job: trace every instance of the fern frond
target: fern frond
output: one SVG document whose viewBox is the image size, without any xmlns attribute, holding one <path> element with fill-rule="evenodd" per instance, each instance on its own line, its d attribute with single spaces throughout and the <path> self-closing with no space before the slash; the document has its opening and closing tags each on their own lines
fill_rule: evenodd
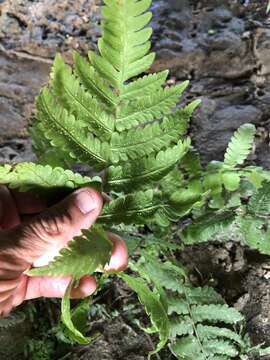
<svg viewBox="0 0 270 360">
<path fill-rule="evenodd" d="M 243 317 L 236 309 L 232 308 L 225 304 L 223 299 L 214 289 L 206 287 L 202 288 L 193 287 L 189 281 L 185 272 L 180 266 L 176 266 L 168 262 L 163 263 L 152 258 L 146 257 L 143 255 L 143 263 L 139 263 L 138 268 L 139 273 L 146 279 L 151 281 L 157 293 L 159 293 L 159 287 L 166 291 L 165 295 L 161 295 L 166 299 L 168 312 L 170 323 L 170 349 L 178 359 L 192 360 L 197 359 L 204 360 L 225 359 L 229 360 L 237 356 L 249 353 L 250 349 L 247 338 L 242 336 L 235 330 L 237 325 L 243 321 Z M 178 282 L 179 286 L 179 290 L 167 284 L 174 284 Z"/>
<path fill-rule="evenodd" d="M 174 113 L 164 118 L 161 123 L 157 122 L 149 124 L 142 128 L 138 129 L 132 129 L 118 133 L 117 132 L 113 133 L 111 141 L 111 158 L 114 163 L 121 161 L 134 160 L 169 147 L 171 143 L 176 143 L 179 141 L 180 137 L 186 134 L 191 116 L 194 109 L 198 102 L 193 102 L 184 108 L 178 110 Z"/>
<path fill-rule="evenodd" d="M 242 165 L 246 159 L 250 152 L 253 144 L 254 138 L 256 131 L 255 126 L 251 124 L 244 124 L 235 132 L 229 144 L 225 154 L 224 161 L 224 165 L 232 168 L 238 165 Z"/>
<path fill-rule="evenodd" d="M 144 28 L 150 21 L 152 14 L 149 12 L 145 13 L 150 6 L 152 0 L 147 0 L 135 1 L 129 0 L 122 2 L 118 2 L 106 0 L 102 12 L 104 20 L 102 22 L 103 36 L 98 43 L 98 47 L 101 55 L 90 53 L 90 58 L 93 65 L 100 73 L 119 89 L 123 86 L 125 82 L 131 78 L 140 74 L 145 71 L 150 67 L 154 60 L 154 53 L 148 54 L 151 45 L 149 39 L 152 33 L 152 28 Z"/>
<path fill-rule="evenodd" d="M 138 79 L 133 81 L 125 86 L 121 89 L 120 98 L 122 100 L 132 100 L 149 95 L 154 91 L 160 89 L 162 85 L 164 85 L 165 82 L 167 78 L 169 72 L 166 70 L 161 72 L 152 74 L 146 75 Z"/>
<path fill-rule="evenodd" d="M 70 275 L 79 280 L 83 275 L 91 274 L 99 268 L 103 268 L 109 261 L 111 253 L 112 245 L 105 232 L 99 227 L 95 226 L 88 230 L 82 230 L 82 236 L 75 237 L 74 240 L 70 241 L 67 248 L 62 249 L 59 256 L 58 256 L 46 266 L 33 269 L 28 272 L 28 276 L 51 276 Z"/>
<path fill-rule="evenodd" d="M 249 212 L 258 216 L 269 216 L 270 214 L 270 182 L 264 182 L 262 187 L 253 194 L 250 199 L 248 205 L 248 210 Z"/>
<path fill-rule="evenodd" d="M 74 70 L 80 82 L 84 87 L 87 90 L 101 101 L 108 105 L 111 109 L 112 108 L 117 105 L 118 101 L 116 94 L 111 90 L 108 82 L 97 73 L 93 66 L 88 62 L 81 56 L 75 51 L 73 57 L 74 59 Z"/>
<path fill-rule="evenodd" d="M 194 223 L 186 227 L 180 235 L 181 239 L 184 243 L 189 245 L 202 242 L 207 242 L 216 239 L 217 235 L 222 233 L 228 230 L 235 220 L 235 216 L 231 212 L 227 213 L 216 214 L 212 216 L 208 214 L 199 219 Z"/>
<path fill-rule="evenodd" d="M 270 230 L 269 221 L 266 219 L 258 218 L 254 216 L 247 215 L 244 217 L 239 217 L 237 221 L 239 228 L 242 233 L 244 237 L 244 241 L 250 248 L 258 250 L 260 253 L 268 255 L 270 254 Z"/>
<path fill-rule="evenodd" d="M 111 166 L 108 170 L 107 184 L 109 188 L 116 189 L 121 189 L 126 191 L 133 190 L 137 188 L 144 187 L 146 182 L 148 185 L 152 182 L 157 181 L 169 173 L 175 166 L 178 161 L 185 155 L 189 148 L 190 140 L 188 139 L 184 141 L 179 141 L 178 145 L 175 146 L 164 151 L 160 151 L 157 155 L 139 159 L 135 162 L 132 162 L 123 166 Z"/>
<path fill-rule="evenodd" d="M 50 140 L 52 145 L 60 149 L 81 162 L 94 166 L 98 169 L 104 168 L 108 165 L 109 159 L 109 144 L 105 142 L 101 143 L 100 140 L 86 133 L 83 125 L 78 121 L 76 121 L 74 116 L 68 114 L 66 110 L 56 105 L 52 94 L 45 88 L 37 99 L 38 118 L 43 124 L 46 138 Z"/>
<path fill-rule="evenodd" d="M 38 193 L 47 194 L 62 189 L 68 189 L 73 190 L 81 187 L 90 186 L 99 190 L 101 190 L 102 184 L 101 178 L 97 177 L 91 178 L 82 176 L 69 170 L 65 170 L 59 167 L 53 168 L 48 165 L 44 166 L 33 163 L 21 163 L 13 167 L 6 165 L 0 167 L 0 183 L 8 185 L 11 189 L 17 189 L 22 192 L 30 191 Z"/>
<path fill-rule="evenodd" d="M 106 139 L 110 138 L 114 129 L 114 119 L 106 112 L 104 107 L 101 102 L 96 99 L 83 89 L 76 77 L 72 74 L 72 70 L 63 60 L 60 54 L 58 54 L 55 59 L 51 75 L 53 91 L 61 105 L 68 110 L 69 113 L 75 115 L 79 122 L 80 121 L 85 122 L 90 131 L 94 133 L 98 137 Z"/>
<path fill-rule="evenodd" d="M 150 219 L 160 206 L 154 203 L 154 195 L 152 190 L 148 190 L 144 192 L 141 191 L 126 195 L 118 198 L 105 205 L 101 214 L 98 219 L 98 222 L 102 223 L 107 225 L 116 223 L 135 224 L 144 224 L 146 219 Z"/>
<path fill-rule="evenodd" d="M 141 125 L 145 124 L 153 120 L 160 119 L 164 115 L 170 113 L 173 108 L 175 108 L 181 94 L 185 90 L 189 83 L 190 82 L 186 81 L 181 84 L 177 85 L 173 87 L 167 87 L 161 90 L 159 90 L 143 98 L 140 98 L 129 103 L 122 107 L 121 111 L 119 115 L 116 120 L 116 129 L 120 131 Z"/>
</svg>

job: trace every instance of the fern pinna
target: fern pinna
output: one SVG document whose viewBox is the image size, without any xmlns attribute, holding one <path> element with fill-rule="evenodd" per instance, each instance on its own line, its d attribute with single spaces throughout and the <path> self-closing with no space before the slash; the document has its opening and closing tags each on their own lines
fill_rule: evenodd
<svg viewBox="0 0 270 360">
<path fill-rule="evenodd" d="M 254 125 L 243 125 L 235 134 L 230 143 L 223 162 L 213 162 L 203 169 L 186 133 L 193 110 L 200 104 L 198 100 L 180 109 L 176 104 L 189 82 L 184 82 L 170 87 L 166 86 L 168 71 L 145 75 L 156 56 L 150 52 L 152 30 L 148 25 L 152 15 L 149 10 L 152 0 L 104 0 L 102 28 L 102 36 L 98 43 L 98 52 L 89 52 L 87 60 L 74 52 L 74 67 L 66 65 L 60 54 L 56 56 L 49 83 L 38 95 L 36 119 L 30 131 L 38 163 L 24 163 L 13 166 L 7 165 L 0 167 L 0 182 L 23 191 L 36 191 L 53 202 L 79 187 L 90 186 L 110 193 L 112 201 L 106 204 L 97 224 L 69 243 L 69 247 L 61 251 L 54 261 L 44 267 L 32 269 L 28 275 L 72 275 L 73 279 L 62 302 L 62 318 L 69 338 L 84 344 L 91 341 L 78 330 L 76 316 L 81 311 L 70 311 L 69 291 L 81 276 L 103 268 L 110 256 L 111 246 L 105 231 L 107 227 L 116 227 L 120 224 L 147 225 L 154 231 L 156 225 L 168 229 L 170 223 L 185 219 L 184 225 L 179 232 L 182 243 L 188 244 L 210 240 L 218 233 L 236 224 L 246 243 L 264 252 L 269 252 L 269 232 L 264 233 L 260 243 L 254 238 L 263 231 L 261 226 L 269 207 L 265 194 L 267 186 L 260 189 L 270 178 L 269 173 L 257 167 L 242 167 L 243 163 L 251 149 L 255 132 Z M 220 303 L 220 298 L 211 290 L 194 290 L 198 298 L 195 302 L 192 286 L 182 282 L 183 274 L 179 267 L 180 275 L 170 281 L 173 287 L 168 289 L 162 279 L 150 279 L 154 284 L 152 291 L 143 279 L 145 275 L 141 269 L 141 278 L 135 278 L 125 274 L 117 274 L 135 291 L 150 317 L 152 324 L 151 332 L 159 332 L 160 341 L 150 356 L 161 349 L 170 338 L 172 351 L 180 359 L 194 359 L 194 353 L 200 359 L 229 359 L 242 354 L 243 343 L 238 334 L 223 324 L 234 325 L 242 318 L 240 314 Z M 86 165 L 98 175 L 92 178 L 70 171 L 79 165 Z M 246 204 L 251 192 L 255 192 L 253 200 Z M 156 269 L 151 267 L 146 271 L 154 275 Z M 176 301 L 178 306 L 167 304 L 168 300 Z M 254 218 L 257 225 L 250 231 Z M 256 204 L 258 198 L 261 208 Z"/>
</svg>

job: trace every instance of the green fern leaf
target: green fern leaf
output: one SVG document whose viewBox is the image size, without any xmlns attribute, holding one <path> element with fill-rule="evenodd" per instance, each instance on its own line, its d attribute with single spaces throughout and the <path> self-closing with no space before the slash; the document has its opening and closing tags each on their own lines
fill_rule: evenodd
<svg viewBox="0 0 270 360">
<path fill-rule="evenodd" d="M 270 355 L 270 347 L 266 347 L 268 348 L 259 348 L 257 352 L 256 350 L 253 352 L 257 353 L 255 352 L 259 353 L 259 356 L 265 356 Z M 270 10 L 270 2 L 269 4 L 269 12 Z"/>
<path fill-rule="evenodd" d="M 11 165 L 6 165 L 8 164 L 0 166 L 0 184 L 7 184 L 11 182 L 13 180 L 12 167 Z"/>
<path fill-rule="evenodd" d="M 157 90 L 161 88 L 161 87 L 165 82 L 167 78 L 169 72 L 166 70 L 161 72 L 152 74 L 146 75 L 126 85 L 121 89 L 120 98 L 122 100 L 132 100 L 152 94 L 152 92 Z"/>
<path fill-rule="evenodd" d="M 204 305 L 213 304 L 224 304 L 224 301 L 221 295 L 214 290 L 214 289 L 210 287 L 205 286 L 203 287 L 187 287 L 185 291 L 186 296 L 188 299 L 189 304 L 193 305 L 200 304 Z"/>
<path fill-rule="evenodd" d="M 221 339 L 217 340 L 213 340 L 201 341 L 193 336 L 184 336 L 179 339 L 179 338 L 170 345 L 170 349 L 175 356 L 179 359 L 184 360 L 192 360 L 196 359 L 203 360 L 229 360 L 240 354 L 236 347 L 228 341 L 225 341 Z"/>
<path fill-rule="evenodd" d="M 249 212 L 258 216 L 269 216 L 270 214 L 270 182 L 264 182 L 262 187 L 256 192 L 253 194 L 249 201 L 248 206 L 248 210 Z"/>
<path fill-rule="evenodd" d="M 119 75 L 116 69 L 105 59 L 97 54 L 93 52 L 89 52 L 89 58 L 90 62 L 98 73 L 103 77 L 109 81 L 113 86 L 117 88 L 119 86 L 120 80 Z"/>
<path fill-rule="evenodd" d="M 61 189 L 69 189 L 70 191 L 82 187 L 90 186 L 100 191 L 102 186 L 101 178 L 97 177 L 92 178 L 84 177 L 77 173 L 57 167 L 56 169 L 48 165 L 44 166 L 32 163 L 20 163 L 14 167 L 6 166 L 0 166 L 0 183 L 8 185 L 11 189 L 17 189 L 22 192 L 32 191 L 33 192 L 45 195 L 59 191 Z"/>
<path fill-rule="evenodd" d="M 246 159 L 250 152 L 253 144 L 254 138 L 256 131 L 255 126 L 251 124 L 244 124 L 235 132 L 229 144 L 225 154 L 224 161 L 224 165 L 232 168 L 238 165 L 242 165 Z"/>
<path fill-rule="evenodd" d="M 70 241 L 67 248 L 62 249 L 59 256 L 46 266 L 33 269 L 28 272 L 28 276 L 59 276 L 70 275 L 79 280 L 82 276 L 93 273 L 99 268 L 103 268 L 109 261 L 111 253 L 112 245 L 105 232 L 99 227 L 96 226 L 91 228 L 91 230 L 82 230 L 82 236 L 75 237 L 74 240 Z"/>
<path fill-rule="evenodd" d="M 80 331 L 74 323 L 74 319 L 72 319 L 72 313 L 70 307 L 70 293 L 74 283 L 74 281 L 71 281 L 68 287 L 62 300 L 61 309 L 61 319 L 66 328 L 65 329 L 65 335 L 72 341 L 74 341 L 80 344 L 85 345 L 90 343 L 92 339 L 89 337 L 85 337 L 82 333 L 81 328 Z"/>
<path fill-rule="evenodd" d="M 74 71 L 82 85 L 92 94 L 97 97 L 100 101 L 105 103 L 110 107 L 116 106 L 118 101 L 116 94 L 111 90 L 108 82 L 100 76 L 92 66 L 82 57 L 76 52 L 74 52 L 74 63 L 75 67 Z"/>
<path fill-rule="evenodd" d="M 220 340 L 207 340 L 206 345 L 205 343 L 204 349 L 205 353 L 207 353 L 210 358 L 214 356 L 215 355 L 219 355 L 223 356 L 225 354 L 231 358 L 236 357 L 239 353 L 237 349 L 231 342 L 219 339 Z"/>
<path fill-rule="evenodd" d="M 144 224 L 147 219 L 152 217 L 159 207 L 159 205 L 155 204 L 152 190 L 148 190 L 144 192 L 143 191 L 137 192 L 120 197 L 112 201 L 104 206 L 102 213 L 97 220 L 101 223 L 106 224 L 122 223 L 129 224 Z"/>
<path fill-rule="evenodd" d="M 179 359 L 184 360 L 208 360 L 204 354 L 203 355 L 201 345 L 200 343 L 196 338 L 187 336 L 188 337 L 183 337 L 179 339 L 178 339 L 170 345 L 170 349 L 173 354 Z"/>
<path fill-rule="evenodd" d="M 44 135 L 50 140 L 52 145 L 61 149 L 62 152 L 66 152 L 72 157 L 80 161 L 95 166 L 98 170 L 107 167 L 109 156 L 109 144 L 105 142 L 101 143 L 100 140 L 86 133 L 82 124 L 78 121 L 76 121 L 73 115 L 69 115 L 66 110 L 56 105 L 53 97 L 45 87 L 37 100 L 38 118 L 42 123 L 46 132 Z"/>
<path fill-rule="evenodd" d="M 201 304 L 201 305 L 216 304 L 224 304 L 224 301 L 220 294 L 217 293 L 213 288 L 207 287 L 186 287 L 185 291 L 185 295 L 188 299 L 188 304 L 186 302 L 181 296 L 178 296 L 174 293 L 168 295 L 168 314 L 170 315 L 175 313 L 179 315 L 187 315 L 188 311 L 188 305 L 196 305 Z M 183 288 L 181 288 L 180 294 L 183 293 Z M 166 273 L 166 279 L 168 276 Z M 176 291 L 179 293 L 179 290 Z M 172 290 L 176 290 L 175 288 Z"/>
<path fill-rule="evenodd" d="M 208 305 L 202 305 L 192 306 L 192 317 L 195 322 L 210 321 L 214 323 L 218 322 L 222 322 L 228 324 L 234 324 L 238 322 L 243 321 L 243 317 L 236 309 L 228 307 L 228 305 L 224 304 L 212 304 Z"/>
<path fill-rule="evenodd" d="M 46 131 L 46 127 L 44 127 L 42 123 L 38 121 L 34 121 L 33 126 L 29 129 L 29 133 L 32 139 L 32 144 L 34 152 L 38 159 L 39 164 L 44 165 L 49 164 L 54 167 L 70 168 L 74 162 L 74 159 L 70 157 L 66 152 L 66 154 L 60 153 L 58 149 L 51 145 L 51 141 L 44 136 L 44 132 Z"/>
<path fill-rule="evenodd" d="M 214 289 L 206 287 L 202 288 L 193 287 L 188 280 L 186 273 L 180 266 L 176 266 L 168 262 L 163 263 L 152 258 L 144 254 L 142 259 L 138 266 L 138 270 L 141 275 L 154 285 L 156 293 L 159 293 L 159 287 L 166 291 L 167 296 L 166 300 L 168 313 L 170 322 L 170 337 L 171 341 L 170 348 L 177 358 L 190 360 L 199 359 L 205 360 L 214 359 L 226 359 L 230 360 L 236 356 L 249 353 L 247 339 L 238 334 L 233 328 L 242 321 L 243 317 L 237 310 L 226 305 L 220 295 L 216 293 Z M 155 284 L 159 284 L 158 288 Z"/>
<path fill-rule="evenodd" d="M 215 326 L 211 326 L 199 324 L 197 327 L 197 331 L 200 338 L 205 339 L 210 339 L 223 338 L 231 340 L 236 343 L 240 345 L 241 347 L 245 347 L 245 343 L 240 335 L 235 332 L 231 330 L 226 328 L 222 328 Z"/>
<path fill-rule="evenodd" d="M 170 319 L 170 336 L 173 338 L 178 337 L 176 336 L 192 335 L 194 331 L 193 325 L 189 318 L 186 321 L 185 318 L 174 317 Z M 187 312 L 188 314 L 188 309 Z"/>
<path fill-rule="evenodd" d="M 146 182 L 148 184 L 152 182 L 157 181 L 169 173 L 174 168 L 176 164 L 187 152 L 191 141 L 188 139 L 185 141 L 179 141 L 178 145 L 170 149 L 170 148 L 165 151 L 160 151 L 156 156 L 152 156 L 140 159 L 124 166 L 110 167 L 108 170 L 107 184 L 109 188 L 125 190 L 133 190 L 137 188 L 144 187 Z"/>
<path fill-rule="evenodd" d="M 120 90 L 125 82 L 131 78 L 140 74 L 148 69 L 154 61 L 155 54 L 148 54 L 150 47 L 149 39 L 152 33 L 152 28 L 144 28 L 150 21 L 152 14 L 149 12 L 145 13 L 151 4 L 151 0 L 142 0 L 138 2 L 130 0 L 122 2 L 106 1 L 102 12 L 104 20 L 102 24 L 103 32 L 103 36 L 98 45 L 101 56 L 90 54 L 90 58 L 94 66 L 103 76 L 107 78 Z"/>
<path fill-rule="evenodd" d="M 180 190 L 178 190 L 171 194 L 169 199 L 164 207 L 164 213 L 166 217 L 172 221 L 177 221 L 180 217 L 188 215 L 192 210 L 194 208 L 202 206 L 203 202 L 204 202 L 203 197 L 203 193 L 200 182 L 194 181 L 196 182 L 190 182 L 188 186 Z M 197 184 L 194 186 L 192 185 Z"/>
<path fill-rule="evenodd" d="M 167 175 L 162 179 L 159 182 L 159 187 L 165 197 L 170 198 L 171 194 L 182 189 L 185 185 L 185 180 L 183 174 L 179 171 L 180 170 L 176 168 L 173 170 Z M 182 166 L 181 165 L 185 158 L 185 156 L 181 159 L 181 163 L 178 165 Z"/>
<path fill-rule="evenodd" d="M 223 213 L 211 216 L 209 214 L 200 219 L 196 222 L 186 227 L 182 232 L 180 236 L 182 241 L 186 244 L 190 245 L 196 243 L 212 241 L 216 239 L 216 237 L 229 229 L 235 220 L 235 216 L 230 212 L 228 213 Z"/>
<path fill-rule="evenodd" d="M 237 190 L 240 186 L 240 183 L 241 179 L 240 174 L 239 174 L 235 172 L 226 172 L 222 174 L 222 178 L 225 189 L 232 192 Z"/>
<path fill-rule="evenodd" d="M 173 87 L 167 87 L 161 90 L 159 90 L 150 95 L 140 98 L 129 103 L 126 106 L 122 107 L 121 112 L 116 120 L 116 129 L 120 131 L 141 125 L 145 124 L 153 120 L 158 119 L 167 114 L 171 112 L 171 109 L 175 107 L 183 91 L 184 91 L 190 82 L 186 81 L 181 84 L 177 85 Z"/>
<path fill-rule="evenodd" d="M 171 143 L 177 143 L 181 137 L 187 132 L 189 122 L 193 111 L 195 107 L 199 102 L 193 102 L 183 109 L 179 109 L 175 113 L 164 118 L 161 123 L 157 123 L 149 124 L 139 130 L 137 129 L 133 129 L 119 133 L 115 132 L 112 136 L 111 143 L 111 156 L 112 162 L 116 163 L 120 161 L 134 160 L 169 147 Z"/>
<path fill-rule="evenodd" d="M 161 350 L 166 344 L 168 340 L 169 334 L 169 321 L 165 310 L 162 304 L 159 299 L 158 295 L 151 291 L 147 286 L 144 281 L 140 278 L 136 278 L 129 276 L 126 274 L 118 274 L 118 276 L 124 280 L 132 290 L 136 292 L 138 296 L 140 301 L 145 308 L 147 313 L 150 317 L 152 324 L 154 328 L 159 334 L 160 340 L 155 350 L 149 354 L 149 359 L 153 355 Z"/>
<path fill-rule="evenodd" d="M 184 282 L 187 281 L 187 276 L 184 270 L 180 267 L 178 267 L 169 262 L 163 263 L 161 267 L 159 262 L 149 256 L 146 256 L 146 262 L 142 265 L 141 263 L 138 270 L 141 275 L 151 281 L 155 284 L 159 284 L 159 286 L 168 290 L 176 292 L 180 294 L 183 294 L 184 287 L 183 286 Z"/>
<path fill-rule="evenodd" d="M 60 54 L 58 54 L 55 59 L 51 76 L 52 80 L 53 91 L 61 105 L 69 111 L 69 113 L 74 114 L 79 121 L 83 121 L 93 133 L 101 138 L 107 139 L 111 137 L 114 129 L 114 119 L 105 112 L 104 106 L 81 87 L 80 83 L 72 73 L 71 68 L 65 64 Z"/>
<path fill-rule="evenodd" d="M 182 169 L 190 175 L 188 176 L 197 176 L 201 174 L 202 170 L 202 168 L 199 156 L 195 149 L 192 147 L 191 146 L 190 150 L 182 160 L 180 168 Z M 200 103 L 199 101 L 198 104 Z"/>
<path fill-rule="evenodd" d="M 244 237 L 244 241 L 250 248 L 258 250 L 260 253 L 268 255 L 270 254 L 270 228 L 268 219 L 263 219 L 252 216 L 247 215 L 243 218 L 239 217 L 237 223 L 238 221 L 239 228 Z"/>
</svg>

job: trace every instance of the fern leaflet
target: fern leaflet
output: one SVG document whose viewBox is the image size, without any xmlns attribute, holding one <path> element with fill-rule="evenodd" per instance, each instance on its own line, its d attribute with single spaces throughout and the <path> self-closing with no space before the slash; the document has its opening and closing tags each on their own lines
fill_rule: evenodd
<svg viewBox="0 0 270 360">
<path fill-rule="evenodd" d="M 157 181 L 169 173 L 186 153 L 190 143 L 189 138 L 187 141 L 181 142 L 181 141 L 174 147 L 165 151 L 160 151 L 156 156 L 152 156 L 140 159 L 135 162 L 128 164 L 124 167 L 120 166 L 116 167 L 113 166 L 108 169 L 108 177 L 107 181 L 109 188 L 118 189 L 123 189 L 126 191 L 133 190 L 139 187 L 143 187 L 146 181 L 149 183 Z"/>
<path fill-rule="evenodd" d="M 224 159 L 224 165 L 232 168 L 238 165 L 242 165 L 246 159 L 251 150 L 256 130 L 254 125 L 250 124 L 244 124 L 236 131 L 228 146 Z"/>
<path fill-rule="evenodd" d="M 28 275 L 33 276 L 51 276 L 70 275 L 79 280 L 84 275 L 93 273 L 99 268 L 103 268 L 109 260 L 111 252 L 112 245 L 105 232 L 100 227 L 92 227 L 91 230 L 82 230 L 82 236 L 76 237 L 69 243 L 67 248 L 61 250 L 59 256 L 46 266 L 33 269 L 28 272 Z"/>
</svg>

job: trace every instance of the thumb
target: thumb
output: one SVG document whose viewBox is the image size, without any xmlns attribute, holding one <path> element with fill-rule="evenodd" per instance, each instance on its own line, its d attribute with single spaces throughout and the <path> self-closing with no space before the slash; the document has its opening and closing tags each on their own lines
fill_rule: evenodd
<svg viewBox="0 0 270 360">
<path fill-rule="evenodd" d="M 98 192 L 90 188 L 84 188 L 75 192 L 59 203 L 43 212 L 39 215 L 33 218 L 30 222 L 21 224 L 12 230 L 15 239 L 16 249 L 15 248 L 16 255 L 31 265 L 40 266 L 46 265 L 53 257 L 57 255 L 62 248 L 66 246 L 69 241 L 75 236 L 80 235 L 82 229 L 87 229 L 94 223 L 101 211 L 102 207 L 102 197 Z"/>
</svg>

